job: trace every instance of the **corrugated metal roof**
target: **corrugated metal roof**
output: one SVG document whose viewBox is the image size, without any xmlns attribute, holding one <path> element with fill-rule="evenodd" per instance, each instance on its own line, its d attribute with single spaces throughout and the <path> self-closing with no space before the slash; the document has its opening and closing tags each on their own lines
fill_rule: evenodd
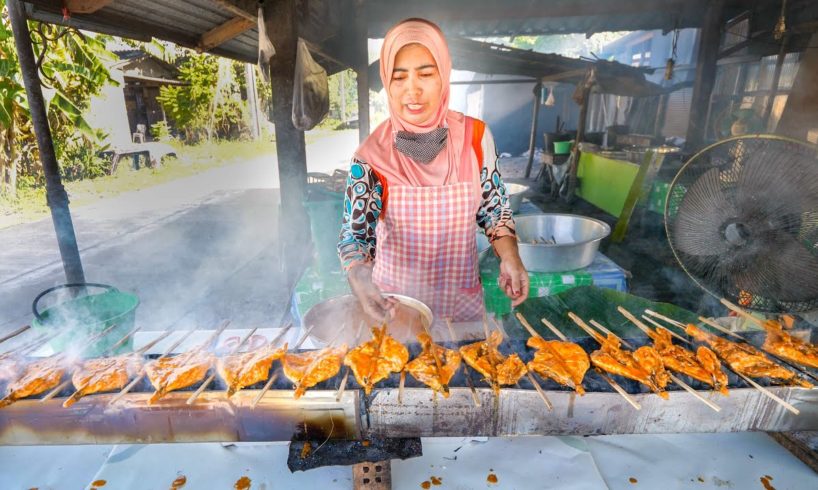
<svg viewBox="0 0 818 490">
<path fill-rule="evenodd" d="M 363 5 L 370 38 L 382 37 L 386 29 L 399 20 L 414 16 L 422 16 L 440 24 L 448 35 L 466 37 L 568 33 L 589 33 L 603 31 L 642 30 L 697 26 L 701 23 L 706 0 L 379 0 L 366 0 Z M 92 14 L 75 14 L 67 21 L 63 20 L 60 10 L 62 2 L 47 0 L 25 0 L 29 18 L 59 24 L 66 24 L 87 30 L 143 40 L 153 37 L 195 48 L 203 34 L 236 16 L 215 0 L 116 0 Z M 311 0 L 301 3 L 302 35 L 315 46 L 323 45 L 325 53 L 346 54 L 352 44 L 344 37 L 351 35 L 354 11 L 353 0 Z M 258 30 L 254 27 L 215 48 L 209 52 L 243 61 L 256 62 Z M 728 9 L 740 9 L 776 0 L 727 0 Z M 231 0 L 232 5 L 241 6 L 246 13 L 254 16 L 257 2 L 248 0 Z M 342 68 L 339 62 L 320 56 L 319 61 L 333 73 Z"/>
</svg>

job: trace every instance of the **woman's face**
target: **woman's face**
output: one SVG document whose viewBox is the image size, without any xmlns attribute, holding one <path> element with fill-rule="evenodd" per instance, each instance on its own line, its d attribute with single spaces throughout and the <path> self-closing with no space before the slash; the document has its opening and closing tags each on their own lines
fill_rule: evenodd
<svg viewBox="0 0 818 490">
<path fill-rule="evenodd" d="M 441 101 L 442 80 L 433 56 L 427 48 L 419 44 L 410 44 L 401 48 L 396 56 L 388 92 L 389 101 L 392 112 L 408 123 L 419 125 L 429 120 L 437 111 Z"/>
</svg>

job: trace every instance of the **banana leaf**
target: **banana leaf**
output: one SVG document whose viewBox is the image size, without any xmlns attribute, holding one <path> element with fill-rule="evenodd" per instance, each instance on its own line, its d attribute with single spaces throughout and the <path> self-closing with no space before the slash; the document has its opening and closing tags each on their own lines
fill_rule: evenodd
<svg viewBox="0 0 818 490">
<path fill-rule="evenodd" d="M 569 338 L 578 339 L 589 337 L 587 333 L 573 323 L 566 315 L 570 310 L 588 323 L 592 318 L 624 339 L 646 339 L 646 335 L 616 310 L 620 305 L 640 319 L 645 309 L 650 309 L 683 323 L 698 323 L 696 314 L 687 310 L 668 303 L 655 302 L 639 297 L 609 289 L 592 286 L 584 286 L 575 288 L 553 296 L 530 298 L 517 309 L 542 336 L 548 339 L 557 338 L 539 319 L 546 318 Z M 504 326 L 511 338 L 527 338 L 529 334 L 513 314 L 505 319 Z"/>
<path fill-rule="evenodd" d="M 96 132 L 84 118 L 80 109 L 75 105 L 61 91 L 55 91 L 54 95 L 48 105 L 59 108 L 60 113 L 74 124 L 75 128 L 91 140 L 96 142 L 98 139 Z"/>
</svg>

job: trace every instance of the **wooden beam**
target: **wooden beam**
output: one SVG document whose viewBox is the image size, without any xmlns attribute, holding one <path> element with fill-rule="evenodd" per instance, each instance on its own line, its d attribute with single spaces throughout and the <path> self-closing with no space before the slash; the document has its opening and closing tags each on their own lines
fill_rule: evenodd
<svg viewBox="0 0 818 490">
<path fill-rule="evenodd" d="M 368 58 L 368 30 L 363 2 L 357 1 L 355 5 L 356 18 L 354 24 L 354 67 L 356 72 L 357 78 L 358 121 L 359 127 L 359 141 L 362 142 L 367 138 L 370 133 L 370 122 L 369 113 L 370 109 L 369 96 L 370 84 Z"/>
<path fill-rule="evenodd" d="M 256 21 L 252 21 L 242 17 L 235 17 L 203 34 L 199 40 L 198 47 L 200 51 L 207 51 L 228 41 L 236 37 L 246 31 L 256 26 Z"/>
<path fill-rule="evenodd" d="M 815 120 L 815 115 L 818 111 L 818 65 L 818 49 L 806 49 L 799 63 L 797 72 L 784 109 L 775 133 L 806 141 L 809 130 L 818 128 L 818 124 Z M 814 33 L 809 41 L 811 46 L 818 46 L 818 33 Z"/>
<path fill-rule="evenodd" d="M 709 2 L 704 14 L 704 23 L 699 36 L 696 74 L 690 108 L 688 128 L 686 138 L 686 149 L 693 151 L 701 147 L 705 138 L 705 130 L 711 95 L 715 80 L 718 51 L 723 23 L 723 16 L 725 0 L 714 0 Z"/>
<path fill-rule="evenodd" d="M 255 23 L 257 22 L 257 17 L 235 3 L 228 0 L 213 0 L 213 2 L 226 11 L 236 16 Z"/>
</svg>

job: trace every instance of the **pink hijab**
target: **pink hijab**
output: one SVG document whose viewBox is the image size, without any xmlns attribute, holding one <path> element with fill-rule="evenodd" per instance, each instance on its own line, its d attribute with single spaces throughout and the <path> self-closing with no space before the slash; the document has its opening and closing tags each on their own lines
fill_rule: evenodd
<svg viewBox="0 0 818 490">
<path fill-rule="evenodd" d="M 421 44 L 429 50 L 436 62 L 442 81 L 441 101 L 437 112 L 427 121 L 420 125 L 414 125 L 402 119 L 390 110 L 390 118 L 376 128 L 355 152 L 355 157 L 368 164 L 384 177 L 390 185 L 437 186 L 459 183 L 458 168 L 461 160 L 466 136 L 465 116 L 458 112 L 449 110 L 450 78 L 452 64 L 448 46 L 441 30 L 431 22 L 418 19 L 409 19 L 396 25 L 386 34 L 380 56 L 380 76 L 387 94 L 397 53 L 403 47 L 409 44 Z M 444 126 L 449 128 L 446 146 L 429 164 L 416 162 L 395 148 L 395 134 L 399 131 L 422 133 Z M 476 158 L 471 151 L 466 156 L 476 165 Z"/>
</svg>

